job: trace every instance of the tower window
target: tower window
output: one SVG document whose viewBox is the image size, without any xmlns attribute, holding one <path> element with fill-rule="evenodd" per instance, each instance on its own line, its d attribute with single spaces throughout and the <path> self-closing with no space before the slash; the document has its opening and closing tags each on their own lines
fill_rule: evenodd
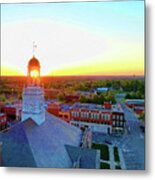
<svg viewBox="0 0 155 180">
<path fill-rule="evenodd" d="M 30 72 L 30 76 L 35 78 L 39 76 L 39 74 L 38 70 L 33 70 Z"/>
</svg>

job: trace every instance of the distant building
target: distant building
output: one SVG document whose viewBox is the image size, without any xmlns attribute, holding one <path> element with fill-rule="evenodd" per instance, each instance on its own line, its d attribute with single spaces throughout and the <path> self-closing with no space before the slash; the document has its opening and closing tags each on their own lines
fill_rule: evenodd
<svg viewBox="0 0 155 180">
<path fill-rule="evenodd" d="M 139 115 L 145 111 L 145 107 L 143 106 L 145 106 L 145 102 L 144 99 L 127 99 L 126 102 L 125 102 L 128 107 L 133 109 L 136 114 Z"/>
<path fill-rule="evenodd" d="M 21 118 L 21 114 L 22 108 L 21 104 L 10 104 L 8 105 L 3 105 L 1 108 L 1 112 L 5 113 L 7 116 L 7 120 L 10 121 L 20 120 Z"/>
<path fill-rule="evenodd" d="M 109 91 L 109 88 L 107 87 L 101 87 L 97 88 L 93 91 L 96 93 L 103 93 Z"/>
<path fill-rule="evenodd" d="M 134 109 L 137 105 L 138 106 L 140 107 L 140 106 L 143 107 L 144 107 L 145 103 L 144 99 L 127 99 L 126 102 L 125 102 L 127 106 Z"/>
<path fill-rule="evenodd" d="M 142 106 L 135 106 L 134 108 L 134 112 L 139 115 L 145 111 L 145 108 Z"/>
<path fill-rule="evenodd" d="M 66 102 L 66 103 L 73 102 L 75 102 L 79 100 L 80 96 L 81 95 L 67 95 L 65 96 Z"/>
</svg>

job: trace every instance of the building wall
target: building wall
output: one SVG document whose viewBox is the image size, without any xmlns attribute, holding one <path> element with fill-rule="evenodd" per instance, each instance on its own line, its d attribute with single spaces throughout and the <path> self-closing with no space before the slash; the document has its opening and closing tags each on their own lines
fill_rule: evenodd
<svg viewBox="0 0 155 180">
<path fill-rule="evenodd" d="M 71 121 L 74 121 L 74 125 L 75 124 L 79 125 L 77 124 L 88 126 L 92 128 L 92 131 L 96 132 L 100 132 L 111 133 L 112 131 L 114 132 L 119 129 L 120 130 L 124 130 L 125 124 L 125 120 L 124 113 L 122 112 L 102 111 L 97 110 L 81 109 L 72 109 L 71 112 Z"/>
<path fill-rule="evenodd" d="M 71 124 L 78 127 L 82 128 L 86 127 L 84 128 L 90 127 L 92 131 L 93 132 L 98 132 L 102 133 L 111 134 L 112 132 L 112 126 L 110 125 L 102 124 L 90 123 L 78 121 L 71 120 L 70 123 Z"/>
<path fill-rule="evenodd" d="M 72 109 L 71 112 L 71 119 L 73 119 L 77 121 L 80 121 L 89 123 L 104 124 L 111 125 L 112 123 L 111 112 L 104 112 L 97 110 L 81 109 Z"/>
<path fill-rule="evenodd" d="M 10 121 L 19 120 L 21 119 L 21 110 L 22 112 L 21 108 L 17 108 L 16 106 L 10 106 L 12 105 L 8 106 L 4 106 L 1 108 L 1 112 L 5 113 L 7 115 L 7 119 Z"/>
<path fill-rule="evenodd" d="M 121 131 L 124 130 L 125 124 L 125 120 L 124 113 L 114 112 L 112 114 L 112 128 L 113 132 L 117 131 Z"/>
<path fill-rule="evenodd" d="M 22 115 L 22 121 L 24 121 L 29 118 L 31 118 L 39 125 L 45 121 L 45 116 L 44 99 L 44 88 L 40 86 L 26 86 L 28 87 L 24 87 L 23 92 L 23 98 Z"/>
<path fill-rule="evenodd" d="M 59 115 L 60 108 L 59 105 L 52 103 L 48 105 L 47 110 L 48 112 L 56 116 L 60 116 Z"/>
<path fill-rule="evenodd" d="M 71 120 L 70 113 L 69 111 L 65 112 L 61 111 L 59 111 L 59 117 L 65 121 L 68 122 Z"/>
<path fill-rule="evenodd" d="M 124 129 L 125 125 L 125 121 L 124 112 L 121 111 L 121 107 L 118 108 L 118 111 L 114 112 L 113 111 L 111 103 L 106 103 L 106 106 L 101 109 L 102 110 L 98 109 L 80 108 L 71 108 L 67 110 L 69 111 L 62 111 L 60 107 L 61 106 L 52 105 L 47 108 L 47 111 L 53 114 L 54 114 L 63 120 L 67 122 L 75 122 L 71 124 L 73 124 L 82 127 L 92 127 L 92 129 L 95 133 L 96 131 L 100 132 L 104 132 L 108 133 L 117 130 L 117 129 L 122 130 Z M 97 125 L 102 125 L 100 126 Z M 56 114 L 55 112 L 56 110 Z M 93 124 L 93 128 L 92 126 Z"/>
</svg>

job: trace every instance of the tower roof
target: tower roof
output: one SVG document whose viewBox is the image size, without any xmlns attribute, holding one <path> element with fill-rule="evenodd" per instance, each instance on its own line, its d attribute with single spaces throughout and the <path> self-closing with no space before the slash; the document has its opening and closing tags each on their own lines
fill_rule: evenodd
<svg viewBox="0 0 155 180">
<path fill-rule="evenodd" d="M 40 67 L 40 63 L 38 59 L 34 56 L 29 60 L 28 67 L 32 66 L 31 67 L 35 66 Z"/>
</svg>

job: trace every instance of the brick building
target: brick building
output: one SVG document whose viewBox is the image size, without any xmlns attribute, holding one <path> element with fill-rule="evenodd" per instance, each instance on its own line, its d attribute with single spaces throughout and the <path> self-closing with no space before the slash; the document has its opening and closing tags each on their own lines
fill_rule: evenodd
<svg viewBox="0 0 155 180">
<path fill-rule="evenodd" d="M 47 112 L 48 112 L 58 117 L 59 115 L 59 113 L 61 109 L 60 108 L 60 104 L 58 103 L 49 103 L 47 109 L 46 108 Z"/>
<path fill-rule="evenodd" d="M 77 126 L 81 128 L 84 128 L 91 127 L 93 131 L 109 133 L 123 131 L 125 126 L 125 120 L 124 113 L 122 109 L 119 105 L 113 105 L 109 102 L 105 102 L 104 105 L 89 104 L 81 103 L 76 103 L 72 105 L 55 103 L 52 103 L 48 105 L 47 111 L 54 115 L 71 124 Z"/>
<path fill-rule="evenodd" d="M 124 130 L 125 124 L 125 120 L 124 113 L 121 107 L 116 105 L 114 106 L 110 103 L 105 102 L 104 106 L 100 105 L 90 104 L 85 104 L 77 103 L 72 106 L 70 110 L 71 115 L 71 119 L 70 123 L 77 126 L 84 127 L 91 127 L 93 131 L 105 132 L 106 133 L 119 132 Z"/>
<path fill-rule="evenodd" d="M 1 107 L 1 112 L 5 113 L 7 115 L 7 119 L 10 121 L 19 120 L 21 119 L 21 113 L 22 109 L 21 104 L 11 104 L 9 105 L 5 105 Z"/>
<path fill-rule="evenodd" d="M 127 99 L 126 102 L 125 102 L 128 107 L 133 109 L 136 114 L 139 115 L 145 111 L 145 103 L 144 99 Z"/>
<path fill-rule="evenodd" d="M 126 103 L 127 106 L 134 109 L 136 107 L 144 107 L 145 104 L 144 99 L 127 99 L 125 103 Z"/>
</svg>

